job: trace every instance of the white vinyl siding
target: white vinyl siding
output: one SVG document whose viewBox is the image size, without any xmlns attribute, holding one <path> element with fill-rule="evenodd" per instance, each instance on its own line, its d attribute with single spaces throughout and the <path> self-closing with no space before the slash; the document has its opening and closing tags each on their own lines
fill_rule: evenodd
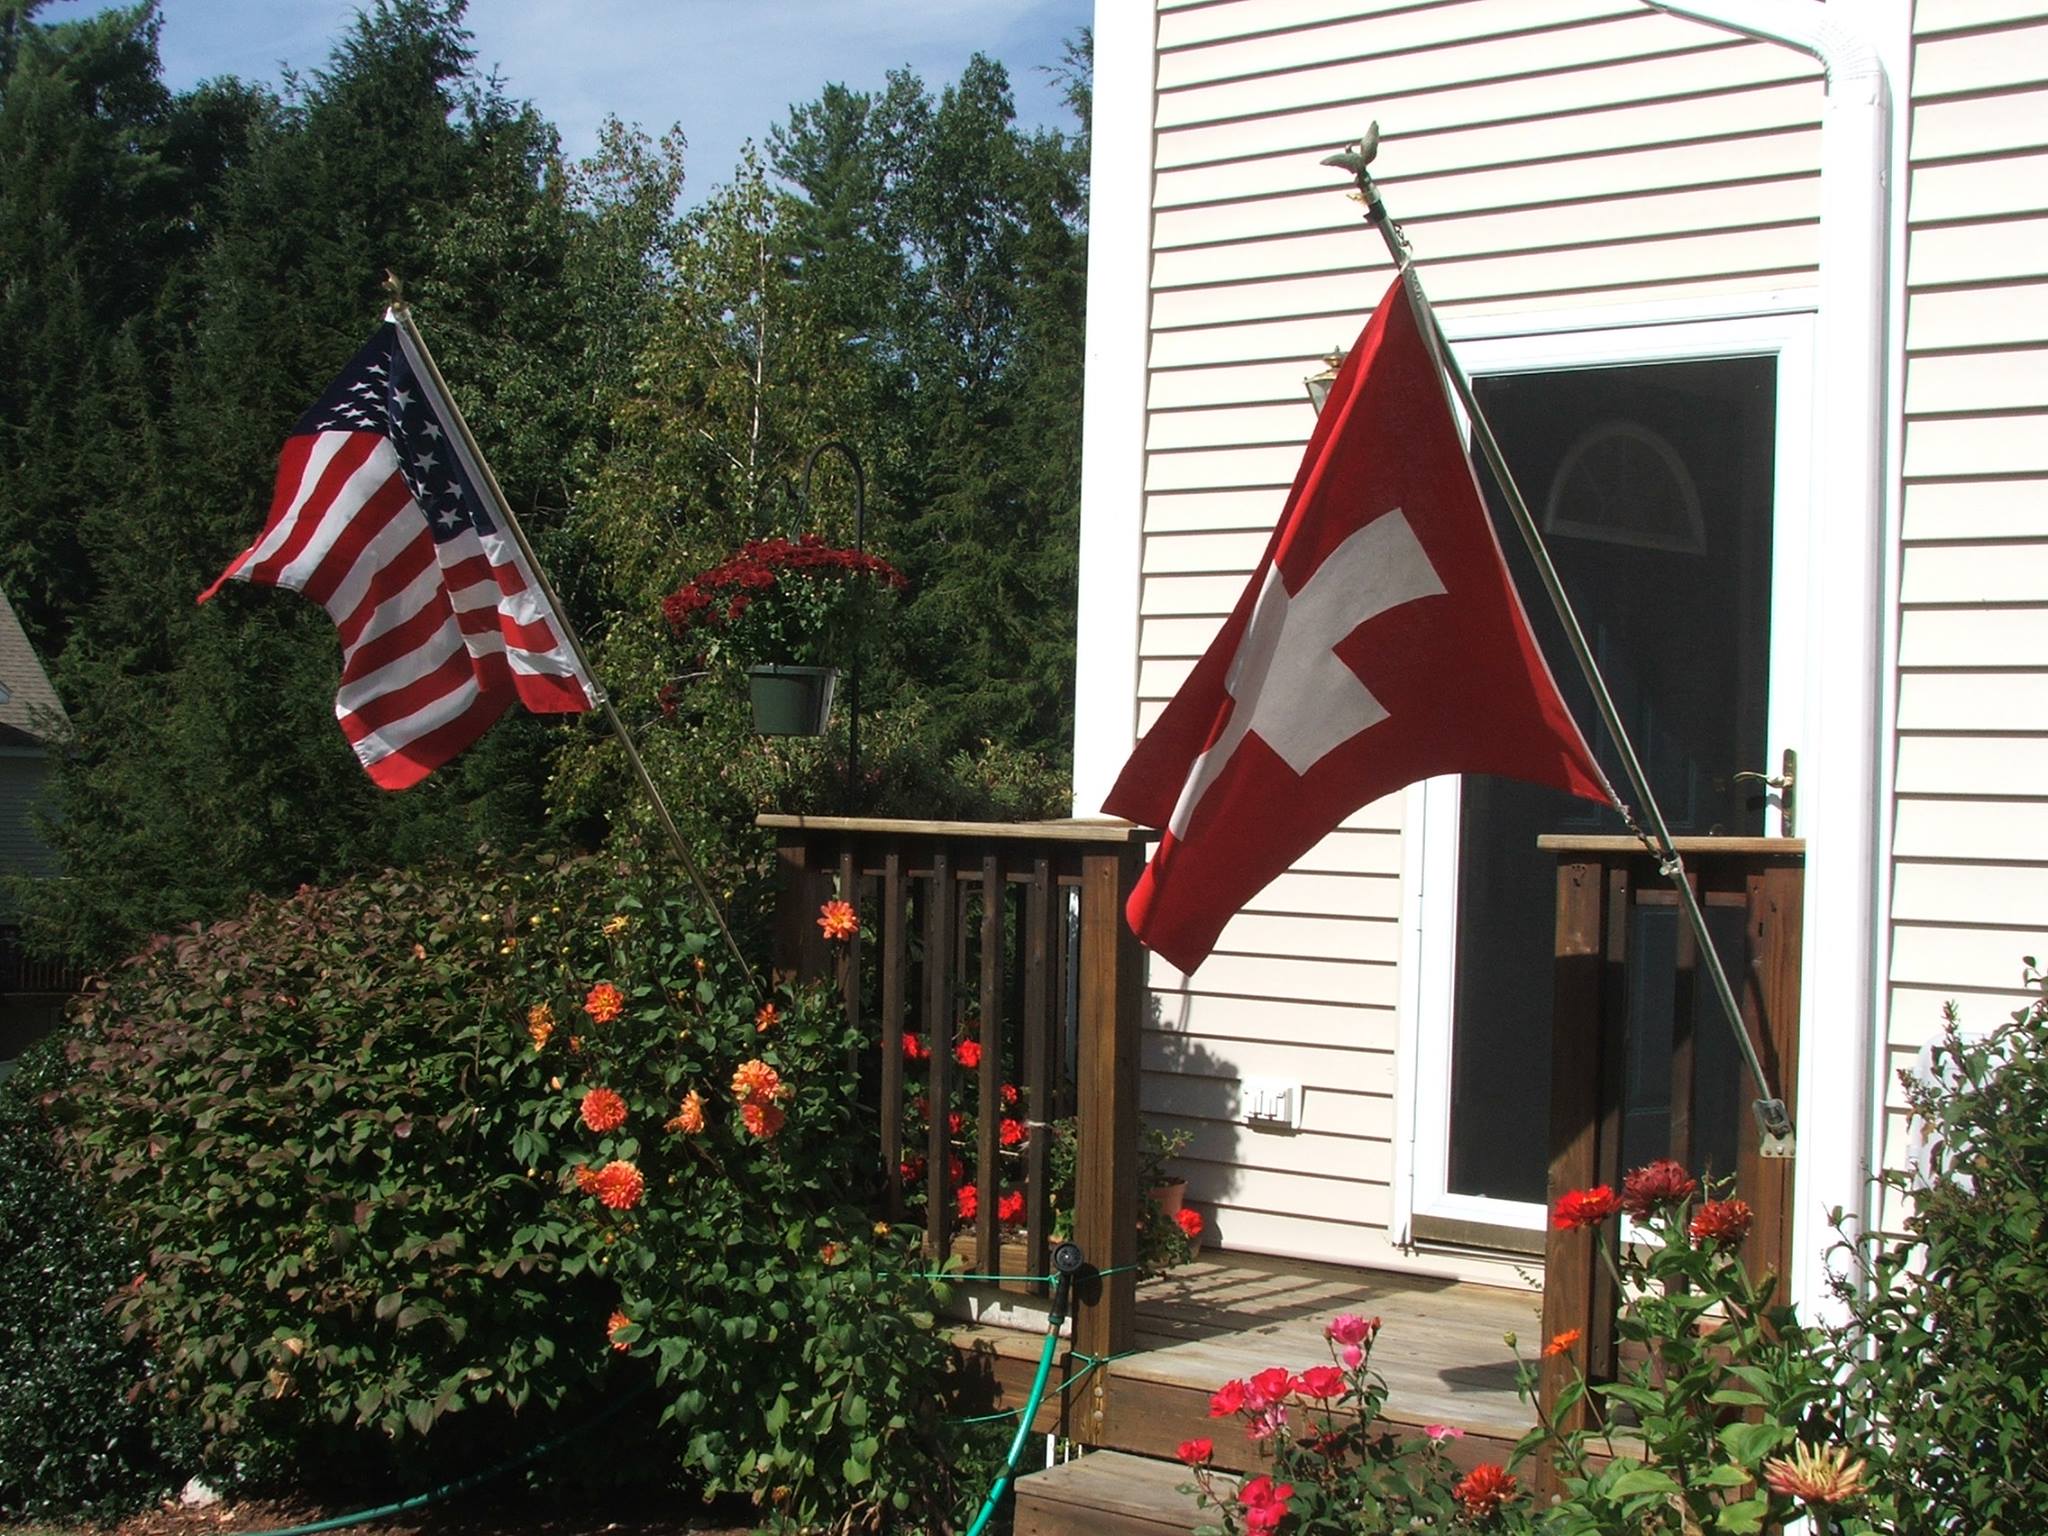
<svg viewBox="0 0 2048 1536">
<path fill-rule="evenodd" d="M 1888 1053 L 1895 1075 L 1941 1027 L 1943 1005 L 1953 999 L 1968 1030 L 1992 1028 L 2022 1002 L 2022 955 L 2048 958 L 2048 343 L 2048 17 L 2038 0 L 1920 0 L 1915 9 L 1909 154 L 1904 474 Z M 1902 1145 L 1905 1107 L 1894 1075 L 1886 1084 L 1888 1158 Z"/>
<path fill-rule="evenodd" d="M 1269 536 L 1314 419 L 1301 383 L 1332 349 L 1349 345 L 1392 272 L 1381 242 L 1324 158 L 1379 120 L 1378 180 L 1454 333 L 1461 317 L 1804 290 L 1815 283 L 1821 82 L 1810 59 L 1649 11 L 1636 0 L 1215 0 L 1189 4 L 1159 3 L 1137 726 L 1148 728 L 1236 601 Z M 1368 808 L 1255 899 L 1192 978 L 1153 962 L 1156 1015 L 1146 1031 L 1141 1101 L 1149 1120 L 1189 1131 L 1190 1196 L 1227 1247 L 1515 1281 L 1508 1263 L 1397 1249 L 1393 1221 L 1397 1013 L 1402 995 L 1403 832 L 1399 800 Z M 1251 1074 L 1302 1084 L 1303 1128 L 1293 1135 L 1234 1124 L 1238 1081 Z M 1957 118 L 1951 134 L 1998 132 Z"/>
</svg>

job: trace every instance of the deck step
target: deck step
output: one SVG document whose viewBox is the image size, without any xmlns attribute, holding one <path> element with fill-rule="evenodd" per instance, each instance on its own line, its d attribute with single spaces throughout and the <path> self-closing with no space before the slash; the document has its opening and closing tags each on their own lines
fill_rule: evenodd
<svg viewBox="0 0 2048 1536">
<path fill-rule="evenodd" d="M 1179 1491 L 1189 1480 L 1188 1469 L 1181 1464 L 1101 1449 L 1017 1480 L 1014 1536 L 1187 1536 L 1198 1525 L 1216 1523 L 1214 1513 L 1198 1510 L 1194 1494 Z"/>
</svg>

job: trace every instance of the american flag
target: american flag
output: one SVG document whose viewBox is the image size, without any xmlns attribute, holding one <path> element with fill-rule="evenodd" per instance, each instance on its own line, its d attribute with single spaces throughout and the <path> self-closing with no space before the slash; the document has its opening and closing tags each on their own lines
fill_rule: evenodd
<svg viewBox="0 0 2048 1536">
<path fill-rule="evenodd" d="M 391 316 L 296 425 L 283 447 L 268 524 L 199 599 L 203 604 L 228 580 L 290 588 L 321 604 L 337 627 L 343 653 L 336 717 L 368 775 L 386 790 L 408 788 L 475 742 L 515 699 L 536 713 L 581 712 L 602 701 L 513 536 L 482 493 L 488 481 L 450 424 L 456 413 L 439 398 L 412 337 Z"/>
</svg>

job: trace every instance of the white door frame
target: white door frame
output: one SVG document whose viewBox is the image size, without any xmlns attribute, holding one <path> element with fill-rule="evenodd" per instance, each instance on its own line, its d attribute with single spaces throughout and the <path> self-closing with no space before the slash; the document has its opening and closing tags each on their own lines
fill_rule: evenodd
<svg viewBox="0 0 2048 1536">
<path fill-rule="evenodd" d="M 1820 643 L 1808 601 L 1809 551 L 1815 546 L 1820 507 L 1813 485 L 1815 294 L 1797 292 L 1749 298 L 1728 305 L 1648 306 L 1588 313 L 1444 321 L 1457 357 L 1469 376 L 1772 354 L 1777 360 L 1771 595 L 1771 655 L 1765 760 L 1755 766 L 1775 773 L 1781 749 L 1802 745 L 1806 671 Z M 1396 1242 L 1411 1242 L 1417 1215 L 1489 1227 L 1541 1231 L 1547 1222 L 1544 1205 L 1455 1194 L 1448 1190 L 1448 1147 L 1456 945 L 1460 780 L 1454 776 L 1430 780 L 1407 791 L 1404 826 L 1404 950 L 1398 1023 L 1395 1163 L 1392 1218 Z M 1581 722 L 1591 739 L 1596 722 Z"/>
</svg>

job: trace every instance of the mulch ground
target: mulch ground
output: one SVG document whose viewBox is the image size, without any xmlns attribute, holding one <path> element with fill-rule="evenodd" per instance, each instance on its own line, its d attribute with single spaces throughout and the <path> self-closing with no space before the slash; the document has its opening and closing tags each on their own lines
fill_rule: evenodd
<svg viewBox="0 0 2048 1536">
<path fill-rule="evenodd" d="M 644 1504 L 622 1510 L 563 1511 L 478 1496 L 420 1509 L 344 1529 L 370 1536 L 682 1536 L 745 1536 L 757 1527 L 746 1517 L 745 1506 L 707 1507 L 682 1499 L 663 1507 Z M 203 1508 L 190 1508 L 173 1501 L 132 1516 L 111 1527 L 60 1533 L 48 1526 L 0 1527 L 0 1536 L 34 1532 L 39 1536 L 245 1536 L 308 1524 L 354 1512 L 343 1506 L 325 1507 L 304 1501 L 251 1500 L 228 1501 Z"/>
</svg>

